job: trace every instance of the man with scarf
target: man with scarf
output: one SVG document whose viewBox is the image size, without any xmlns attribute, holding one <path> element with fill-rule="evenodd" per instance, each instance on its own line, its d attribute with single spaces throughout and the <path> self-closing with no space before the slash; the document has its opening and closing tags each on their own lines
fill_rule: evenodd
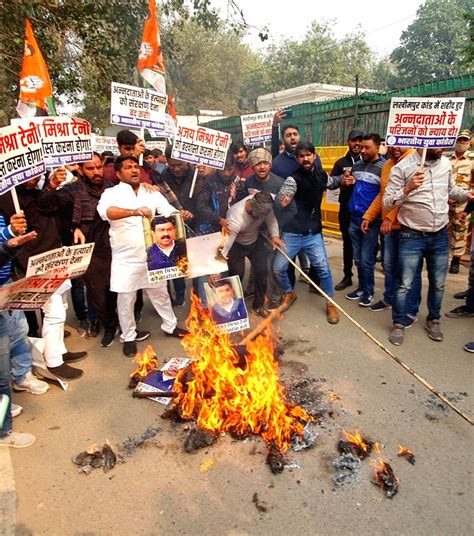
<svg viewBox="0 0 474 536">
<path fill-rule="evenodd" d="M 109 236 L 109 224 L 101 219 L 96 210 L 100 197 L 105 189 L 114 185 L 112 181 L 104 181 L 104 166 L 98 153 L 94 153 L 92 160 L 79 164 L 81 178 L 77 181 L 60 189 L 51 189 L 44 191 L 38 202 L 38 209 L 43 213 L 48 215 L 72 212 L 71 226 L 74 231 L 74 243 L 96 242 L 90 265 L 84 277 L 87 291 L 87 300 L 96 308 L 100 321 L 104 328 L 104 335 L 101 342 L 101 346 L 106 347 L 111 345 L 117 330 L 116 302 L 117 298 L 116 293 L 110 291 L 111 250 Z"/>
</svg>

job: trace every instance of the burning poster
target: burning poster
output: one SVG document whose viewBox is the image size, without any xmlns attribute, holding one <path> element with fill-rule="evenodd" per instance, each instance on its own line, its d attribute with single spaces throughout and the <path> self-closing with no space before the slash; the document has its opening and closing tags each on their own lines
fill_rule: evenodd
<svg viewBox="0 0 474 536">
<path fill-rule="evenodd" d="M 0 128 L 0 195 L 5 193 L 17 185 L 41 175 L 45 172 L 45 165 L 43 159 L 43 151 L 41 141 L 41 135 L 38 126 L 34 124 L 27 128 L 20 125 L 14 125 Z"/>
<path fill-rule="evenodd" d="M 170 393 L 172 392 L 174 383 L 179 371 L 185 368 L 191 363 L 191 359 L 187 358 L 172 358 L 159 370 L 151 370 L 138 384 L 135 391 L 140 393 L 165 392 Z M 149 397 L 155 401 L 167 405 L 173 399 L 170 397 Z"/>
<path fill-rule="evenodd" d="M 243 296 L 243 292 L 239 276 L 232 276 L 218 280 L 214 283 L 212 288 L 206 283 L 204 284 L 210 315 L 220 331 L 229 332 L 227 333 L 238 331 L 249 328 L 249 322 L 247 308 Z"/>
<path fill-rule="evenodd" d="M 73 278 L 81 276 L 87 271 L 91 258 L 95 243 L 88 243 L 71 246 L 66 246 L 52 250 L 30 257 L 28 261 L 27 276 L 39 274 L 53 274 L 58 277 Z"/>
<path fill-rule="evenodd" d="M 162 132 L 165 131 L 165 111 L 167 102 L 167 98 L 166 94 L 150 89 L 143 88 L 112 82 L 111 91 L 111 123 L 128 127 L 145 128 L 151 128 Z"/>
<path fill-rule="evenodd" d="M 224 167 L 228 149 L 231 143 L 231 137 L 228 133 L 198 126 L 194 126 L 182 124 L 178 124 L 176 136 L 173 143 L 172 154 L 173 158 L 195 164 L 201 164 L 218 169 L 223 169 Z"/>
<path fill-rule="evenodd" d="M 186 242 L 189 265 L 189 277 L 193 278 L 212 274 L 225 273 L 228 269 L 227 263 L 222 256 L 218 255 L 218 251 L 223 245 L 225 239 L 221 233 L 217 232 L 211 234 L 188 238 Z"/>
<path fill-rule="evenodd" d="M 11 124 L 19 124 L 25 129 L 30 129 L 37 126 L 42 145 L 44 162 L 46 166 L 53 167 L 88 161 L 92 159 L 91 124 L 87 121 L 80 118 L 64 116 L 56 116 L 54 117 L 40 117 L 25 119 L 13 119 Z"/>
<path fill-rule="evenodd" d="M 267 142 L 271 142 L 273 118 L 275 114 L 275 111 L 267 111 L 254 114 L 241 115 L 242 130 L 244 143 L 251 145 L 261 144 Z"/>
<path fill-rule="evenodd" d="M 430 148 L 451 148 L 455 143 L 458 132 L 461 126 L 465 101 L 465 97 L 430 98 L 412 97 L 394 97 L 391 101 L 386 139 L 386 146 L 413 147 L 422 148 L 426 145 Z"/>
<path fill-rule="evenodd" d="M 148 281 L 151 283 L 183 277 L 187 277 L 188 267 L 188 262 L 186 244 L 186 236 L 184 224 L 181 215 L 178 213 L 168 217 L 156 216 L 151 223 L 151 229 L 149 232 L 145 231 L 145 242 L 147 255 Z"/>
</svg>

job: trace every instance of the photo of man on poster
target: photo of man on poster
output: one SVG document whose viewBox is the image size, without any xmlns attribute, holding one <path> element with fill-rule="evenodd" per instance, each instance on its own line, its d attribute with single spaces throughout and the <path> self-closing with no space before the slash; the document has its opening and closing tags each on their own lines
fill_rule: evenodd
<svg viewBox="0 0 474 536">
<path fill-rule="evenodd" d="M 176 214 L 169 217 L 156 216 L 151 223 L 151 228 L 154 242 L 147 250 L 147 259 L 148 271 L 157 270 L 179 266 L 186 257 L 186 246 L 184 228 L 180 215 Z"/>
</svg>

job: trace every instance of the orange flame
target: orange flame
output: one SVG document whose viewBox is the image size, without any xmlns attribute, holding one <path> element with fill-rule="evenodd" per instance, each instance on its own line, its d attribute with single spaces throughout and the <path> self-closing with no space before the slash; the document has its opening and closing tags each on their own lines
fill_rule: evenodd
<svg viewBox="0 0 474 536">
<path fill-rule="evenodd" d="M 131 373 L 130 377 L 137 377 L 144 378 L 150 371 L 158 369 L 158 364 L 157 357 L 154 351 L 150 345 L 148 345 L 143 353 L 138 353 L 135 357 L 133 361 L 137 363 L 138 365 L 134 372 Z"/>
<path fill-rule="evenodd" d="M 409 449 L 400 445 L 399 444 L 399 449 L 398 456 L 414 456 L 414 453 Z"/>
<path fill-rule="evenodd" d="M 367 453 L 369 449 L 367 444 L 366 443 L 363 439 L 358 429 L 355 429 L 355 431 L 354 435 L 351 434 L 343 430 L 342 431 L 343 434 L 345 438 L 348 442 L 352 443 L 362 450 Z"/>
<path fill-rule="evenodd" d="M 340 400 L 343 398 L 340 395 L 334 392 L 333 392 L 331 393 L 330 394 L 330 399 L 336 401 L 336 400 Z"/>
<path fill-rule="evenodd" d="M 311 420 L 310 416 L 300 407 L 285 400 L 284 389 L 278 378 L 278 365 L 274 357 L 271 336 L 268 330 L 247 344 L 244 364 L 235 349 L 228 334 L 218 332 L 207 310 L 202 309 L 198 297 L 192 294 L 192 307 L 186 324 L 190 333 L 184 337 L 182 343 L 189 356 L 194 359 L 192 366 L 193 378 L 187 382 L 182 382 L 183 373 L 178 374 L 174 386 L 176 393 L 175 403 L 184 419 L 194 419 L 199 427 L 212 432 L 230 432 L 240 436 L 251 434 L 258 434 L 275 448 L 283 453 L 287 450 L 294 434 L 302 436 L 304 422 Z"/>
<path fill-rule="evenodd" d="M 189 267 L 188 257 L 185 254 L 177 259 L 176 265 L 178 269 L 183 275 L 187 275 Z"/>
<path fill-rule="evenodd" d="M 387 465 L 384 460 L 382 453 L 380 442 L 376 442 L 374 446 L 374 452 L 378 454 L 379 459 L 378 461 L 374 460 L 371 461 L 370 464 L 374 469 L 374 479 L 377 484 L 381 485 L 382 481 L 379 473 L 383 473 L 385 475 L 389 475 L 389 470 Z M 399 483 L 401 482 L 394 474 L 393 476 L 398 486 Z"/>
</svg>

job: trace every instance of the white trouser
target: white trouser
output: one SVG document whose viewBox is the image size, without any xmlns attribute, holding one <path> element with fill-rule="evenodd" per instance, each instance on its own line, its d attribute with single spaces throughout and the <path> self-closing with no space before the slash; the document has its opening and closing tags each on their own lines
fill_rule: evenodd
<svg viewBox="0 0 474 536">
<path fill-rule="evenodd" d="M 167 333 L 172 333 L 177 326 L 177 320 L 172 308 L 170 297 L 167 290 L 167 286 L 166 282 L 160 282 L 157 287 L 143 289 L 155 309 L 161 317 L 163 321 L 160 328 Z M 136 340 L 136 324 L 134 314 L 134 306 L 136 299 L 136 291 L 132 292 L 120 293 L 117 294 L 117 308 L 120 326 L 122 333 L 121 339 L 127 342 Z"/>
<path fill-rule="evenodd" d="M 66 319 L 67 302 L 66 293 L 71 287 L 70 281 L 66 280 L 52 296 L 48 300 L 43 307 L 44 316 L 42 330 L 42 337 L 44 341 L 44 358 L 47 367 L 56 367 L 63 364 L 63 354 L 67 352 L 64 342 L 64 326 Z"/>
</svg>

